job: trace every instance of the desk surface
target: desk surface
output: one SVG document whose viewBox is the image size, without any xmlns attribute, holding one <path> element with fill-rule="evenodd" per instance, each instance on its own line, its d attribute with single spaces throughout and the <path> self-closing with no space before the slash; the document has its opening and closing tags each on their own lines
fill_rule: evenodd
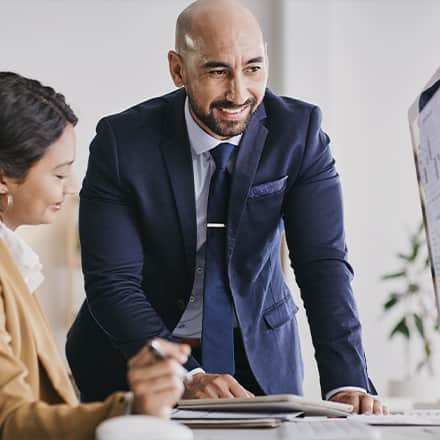
<svg viewBox="0 0 440 440">
<path fill-rule="evenodd" d="M 286 422 L 281 427 L 272 429 L 230 429 L 194 430 L 194 436 L 195 440 L 295 440 L 289 433 L 289 427 L 290 423 Z M 382 435 L 380 440 L 411 440 L 440 439 L 440 427 L 389 427 L 376 427 L 381 431 Z M 346 437 L 341 440 L 348 440 Z"/>
</svg>

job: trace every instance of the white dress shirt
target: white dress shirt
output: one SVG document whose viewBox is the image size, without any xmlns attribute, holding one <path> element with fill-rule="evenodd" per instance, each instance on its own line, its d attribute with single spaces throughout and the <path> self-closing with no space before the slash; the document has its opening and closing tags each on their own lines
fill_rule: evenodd
<svg viewBox="0 0 440 440">
<path fill-rule="evenodd" d="M 226 142 L 238 146 L 241 139 L 242 135 L 235 136 L 226 140 L 221 141 L 211 136 L 202 129 L 194 120 L 190 112 L 189 107 L 188 99 L 186 99 L 184 112 L 191 150 L 193 167 L 194 180 L 195 202 L 197 233 L 197 245 L 196 264 L 193 287 L 188 304 L 182 316 L 173 333 L 174 336 L 184 338 L 201 338 L 202 328 L 203 294 L 205 262 L 204 254 L 207 229 L 207 212 L 210 182 L 215 169 L 215 163 L 210 153 L 211 150 L 221 143 Z M 230 170 L 234 163 L 237 152 L 233 151 L 228 166 Z"/>
<path fill-rule="evenodd" d="M 185 106 L 185 119 L 192 155 L 193 168 L 196 209 L 197 235 L 197 250 L 199 250 L 206 241 L 207 223 L 207 212 L 210 182 L 215 169 L 215 162 L 210 153 L 210 151 L 220 144 L 226 142 L 236 146 L 239 145 L 242 135 L 238 135 L 228 139 L 221 141 L 213 137 L 204 131 L 194 120 L 189 109 L 188 99 L 186 99 Z M 235 161 L 237 151 L 233 150 L 230 162 Z"/>
</svg>

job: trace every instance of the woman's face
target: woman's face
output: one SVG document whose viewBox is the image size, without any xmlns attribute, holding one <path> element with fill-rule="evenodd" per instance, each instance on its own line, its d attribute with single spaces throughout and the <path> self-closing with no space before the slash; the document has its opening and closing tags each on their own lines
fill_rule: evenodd
<svg viewBox="0 0 440 440">
<path fill-rule="evenodd" d="M 76 138 L 73 125 L 68 124 L 59 139 L 49 146 L 42 158 L 31 167 L 24 181 L 18 183 L 16 179 L 3 177 L 1 183 L 7 187 L 8 194 L 12 195 L 12 202 L 3 214 L 3 220 L 9 228 L 14 229 L 21 225 L 51 224 L 55 219 L 62 206 L 66 194 L 71 194 L 77 191 L 76 183 L 72 171 L 72 167 L 76 153 Z"/>
</svg>

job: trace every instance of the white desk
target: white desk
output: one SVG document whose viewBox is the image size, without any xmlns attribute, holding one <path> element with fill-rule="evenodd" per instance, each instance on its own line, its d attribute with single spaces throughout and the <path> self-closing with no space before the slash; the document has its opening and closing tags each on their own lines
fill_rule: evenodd
<svg viewBox="0 0 440 440">
<path fill-rule="evenodd" d="M 195 440 L 301 440 L 295 439 L 289 433 L 289 423 L 285 422 L 281 427 L 272 429 L 230 429 L 194 430 L 194 436 Z M 436 440 L 440 439 L 440 427 L 379 427 L 382 434 L 381 440 L 423 440 L 427 439 Z M 346 437 L 342 440 L 348 440 Z"/>
</svg>

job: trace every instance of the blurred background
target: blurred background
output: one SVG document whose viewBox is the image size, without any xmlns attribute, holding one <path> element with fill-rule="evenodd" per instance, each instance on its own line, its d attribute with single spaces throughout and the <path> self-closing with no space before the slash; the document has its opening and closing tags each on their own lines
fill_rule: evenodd
<svg viewBox="0 0 440 440">
<path fill-rule="evenodd" d="M 422 218 L 407 117 L 407 110 L 440 63 L 438 44 L 440 40 L 440 2 L 433 0 L 248 0 L 242 2 L 250 7 L 259 19 L 268 42 L 270 62 L 270 86 L 276 93 L 296 97 L 319 105 L 324 113 L 323 126 L 332 139 L 332 148 L 343 183 L 347 239 L 351 262 L 355 270 L 354 289 L 363 326 L 364 343 L 371 376 L 381 394 L 388 394 L 390 379 L 428 378 L 429 368 L 416 368 L 425 346 L 412 333 L 408 339 L 401 327 L 391 341 L 388 335 L 405 312 L 394 307 L 383 311 L 394 283 L 381 280 L 383 274 L 399 270 L 402 260 L 396 257 L 396 253 L 411 251 L 410 234 L 416 230 Z M 10 70 L 38 79 L 62 92 L 79 116 L 76 173 L 81 181 L 87 165 L 88 146 L 94 134 L 96 123 L 102 116 L 120 111 L 141 101 L 165 93 L 174 88 L 168 72 L 167 51 L 173 47 L 175 19 L 181 10 L 190 3 L 184 0 L 0 0 L 0 70 Z M 64 351 L 66 327 L 83 296 L 82 279 L 76 255 L 76 202 L 72 199 L 55 226 L 23 227 L 20 232 L 40 255 L 45 269 L 46 279 L 39 292 L 61 351 Z M 309 397 L 320 397 L 319 384 L 304 310 L 299 315 L 306 376 L 304 393 Z M 440 333 L 432 336 L 432 381 L 440 375 Z M 432 290 L 429 278 L 420 281 L 430 298 Z M 295 297 L 299 294 L 292 278 L 288 275 Z"/>
</svg>

